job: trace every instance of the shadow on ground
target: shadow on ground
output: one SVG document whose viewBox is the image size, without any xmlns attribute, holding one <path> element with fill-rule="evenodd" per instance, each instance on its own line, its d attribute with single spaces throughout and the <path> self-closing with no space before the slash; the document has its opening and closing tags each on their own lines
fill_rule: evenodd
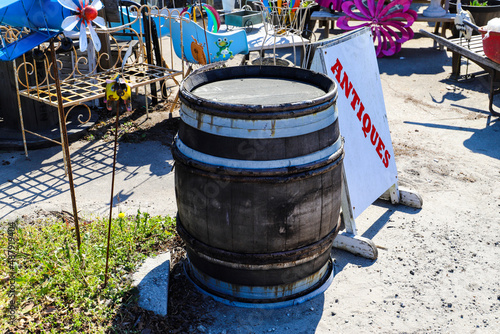
<svg viewBox="0 0 500 334">
<path fill-rule="evenodd" d="M 378 59 L 379 71 L 382 74 L 402 76 L 409 76 L 421 74 L 430 75 L 429 76 L 445 72 L 445 66 L 451 65 L 451 59 L 444 50 L 439 50 L 435 48 L 413 48 L 409 47 L 405 44 L 399 53 L 393 56 L 380 58 Z M 428 59 L 434 59 L 431 63 Z"/>
<path fill-rule="evenodd" d="M 472 134 L 470 138 L 464 141 L 464 146 L 475 153 L 486 155 L 496 159 L 500 159 L 500 145 L 498 145 L 498 138 L 500 131 L 500 119 L 489 116 L 487 122 L 486 127 L 482 129 L 475 129 L 428 123 L 410 122 L 404 122 L 410 124 L 434 128 L 458 131 L 466 131 Z"/>
<path fill-rule="evenodd" d="M 17 151 L 0 154 L 0 220 L 17 210 L 46 201 L 54 200 L 60 195 L 69 196 L 69 188 L 68 179 L 65 175 L 60 146 L 39 150 L 33 150 L 29 152 L 29 161 L 24 157 L 24 153 Z M 173 166 L 169 162 L 172 158 L 169 148 L 163 145 L 144 145 L 138 148 L 134 147 L 130 148 L 126 146 L 131 144 L 121 142 L 118 147 L 117 156 L 117 172 L 126 173 L 125 181 L 129 181 L 126 193 L 119 191 L 114 200 L 124 201 L 133 194 L 134 189 L 153 177 L 162 176 L 171 172 Z M 76 192 L 83 191 L 93 191 L 101 193 L 108 191 L 111 179 L 113 151 L 113 143 L 96 140 L 95 142 L 87 142 L 82 146 L 71 151 L 71 164 Z M 171 141 L 175 133 L 174 131 L 165 132 L 161 129 L 164 140 Z M 153 128 L 165 128 L 166 124 L 157 124 Z M 139 175 L 142 182 L 130 182 Z M 149 168 L 145 178 L 144 167 Z"/>
</svg>

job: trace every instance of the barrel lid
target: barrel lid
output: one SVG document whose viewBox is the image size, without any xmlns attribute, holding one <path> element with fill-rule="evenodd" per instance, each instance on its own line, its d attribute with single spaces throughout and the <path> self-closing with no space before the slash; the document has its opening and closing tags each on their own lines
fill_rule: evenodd
<svg viewBox="0 0 500 334">
<path fill-rule="evenodd" d="M 249 77 L 247 78 L 237 78 L 211 82 L 197 87 L 191 92 L 197 96 L 206 99 L 210 101 L 231 104 L 258 105 L 279 105 L 291 103 L 300 103 L 307 100 L 320 98 L 325 95 L 325 91 L 313 84 L 296 80 L 277 78 L 266 78 Z"/>
<path fill-rule="evenodd" d="M 323 109 L 334 104 L 337 96 L 337 88 L 335 82 L 326 75 L 305 69 L 276 66 L 239 66 L 222 68 L 194 73 L 185 78 L 180 87 L 180 98 L 182 102 L 191 107 L 213 115 L 222 115 L 229 117 L 235 113 L 234 117 L 254 118 L 251 116 L 258 113 L 258 117 L 269 116 L 265 118 L 273 118 L 288 113 L 299 114 L 316 112 L 318 108 Z"/>
</svg>

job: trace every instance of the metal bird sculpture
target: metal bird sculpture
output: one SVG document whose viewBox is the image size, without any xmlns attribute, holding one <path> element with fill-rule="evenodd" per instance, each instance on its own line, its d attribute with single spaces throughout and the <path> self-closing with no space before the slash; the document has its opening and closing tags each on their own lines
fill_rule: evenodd
<svg viewBox="0 0 500 334">
<path fill-rule="evenodd" d="M 103 6 L 100 0 L 55 0 L 2 0 L 0 3 L 0 24 L 18 28 L 28 28 L 30 33 L 13 42 L 7 43 L 0 35 L 0 61 L 8 61 L 13 60 L 43 43 L 56 36 L 63 31 L 80 30 L 79 40 L 80 50 L 84 52 L 87 48 L 87 39 L 86 32 L 88 27 L 95 50 L 99 51 L 101 46 L 99 39 L 95 30 L 91 24 L 94 23 L 106 30 L 105 20 L 96 14 Z"/>
</svg>

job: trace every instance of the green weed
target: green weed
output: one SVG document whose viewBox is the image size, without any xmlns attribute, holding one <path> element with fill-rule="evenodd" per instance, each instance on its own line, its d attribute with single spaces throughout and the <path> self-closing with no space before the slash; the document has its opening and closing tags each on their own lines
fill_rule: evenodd
<svg viewBox="0 0 500 334">
<path fill-rule="evenodd" d="M 470 2 L 470 5 L 473 6 L 487 6 L 488 4 L 488 2 L 487 1 L 483 2 L 482 3 L 477 0 L 472 0 L 474 1 Z"/>
</svg>

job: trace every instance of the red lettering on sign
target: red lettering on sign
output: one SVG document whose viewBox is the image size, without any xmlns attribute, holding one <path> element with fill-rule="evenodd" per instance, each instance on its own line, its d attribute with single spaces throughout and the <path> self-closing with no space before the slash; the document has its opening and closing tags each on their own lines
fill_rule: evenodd
<svg viewBox="0 0 500 334">
<path fill-rule="evenodd" d="M 352 100 L 350 104 L 354 112 L 359 107 L 356 115 L 360 123 L 361 129 L 366 139 L 369 138 L 369 142 L 371 143 L 382 162 L 385 167 L 388 168 L 391 155 L 386 149 L 381 137 L 374 125 L 373 126 L 369 113 L 364 113 L 365 109 L 361 98 L 349 80 L 348 74 L 343 70 L 343 66 L 338 58 L 335 63 L 331 68 L 331 70 L 336 80 L 348 100 L 349 100 L 352 95 Z"/>
<path fill-rule="evenodd" d="M 360 121 L 362 120 L 361 117 L 365 108 L 364 107 L 363 103 L 360 103 L 360 107 L 358 112 L 357 115 L 357 116 Z"/>
<path fill-rule="evenodd" d="M 350 92 L 353 86 L 351 82 L 349 82 L 348 76 L 346 72 L 344 72 L 344 75 L 342 81 L 340 85 L 343 90 L 344 90 L 346 98 L 349 98 Z"/>
<path fill-rule="evenodd" d="M 356 110 L 356 106 L 360 103 L 360 99 L 355 89 L 353 89 L 353 99 L 351 103 L 351 108 L 352 106 L 353 110 Z M 364 110 L 364 107 L 363 108 Z"/>
<path fill-rule="evenodd" d="M 378 138 L 379 140 L 379 135 L 374 125 L 372 125 L 372 129 L 370 138 L 372 145 L 376 145 Z"/>
<path fill-rule="evenodd" d="M 384 159 L 382 161 L 384 165 L 387 168 L 388 167 L 391 155 L 390 155 L 389 151 L 386 150 L 385 153 Z"/>
<path fill-rule="evenodd" d="M 340 84 L 340 76 L 343 69 L 343 67 L 338 59 L 335 65 L 331 68 L 333 74 L 336 74 L 335 77 L 338 83 L 339 82 Z"/>
<path fill-rule="evenodd" d="M 370 116 L 366 113 L 365 113 L 363 117 L 362 126 L 362 130 L 364 134 L 365 137 L 367 137 L 367 134 L 370 133 L 372 125 Z"/>
<path fill-rule="evenodd" d="M 382 151 L 383 152 L 385 152 L 385 145 L 382 140 L 383 139 L 379 138 L 378 144 L 376 148 L 376 151 L 381 159 L 382 159 L 383 155 Z"/>
</svg>

